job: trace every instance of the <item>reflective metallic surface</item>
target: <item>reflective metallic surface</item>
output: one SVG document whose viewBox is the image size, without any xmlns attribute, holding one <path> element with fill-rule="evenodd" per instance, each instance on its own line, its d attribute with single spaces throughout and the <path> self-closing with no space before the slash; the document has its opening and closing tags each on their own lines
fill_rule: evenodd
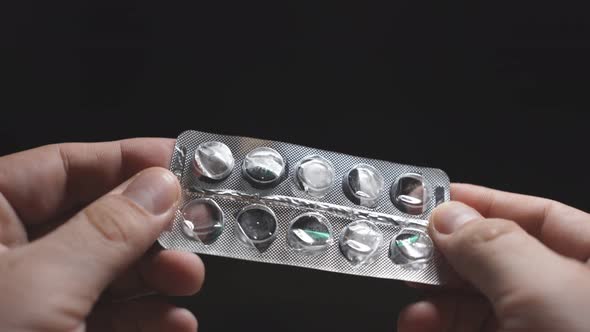
<svg viewBox="0 0 590 332">
<path fill-rule="evenodd" d="M 397 257 L 420 258 L 407 264 L 395 264 L 389 254 L 390 244 L 397 235 L 410 229 L 418 229 L 425 232 L 430 214 L 437 202 L 449 201 L 449 177 L 441 170 L 355 156 L 270 140 L 199 132 L 189 130 L 178 136 L 170 166 L 181 181 L 183 202 L 204 198 L 213 199 L 228 217 L 224 230 L 214 243 L 206 245 L 199 240 L 192 240 L 184 234 L 195 225 L 186 223 L 179 210 L 169 229 L 164 230 L 159 240 L 162 247 L 242 260 L 301 267 L 352 275 L 435 284 L 445 283 L 446 275 L 444 260 L 435 252 L 422 269 L 414 268 L 425 261 L 411 244 L 420 237 L 407 239 L 399 238 L 400 249 L 393 248 Z M 231 173 L 225 180 L 208 182 L 195 177 L 193 167 L 194 153 L 199 145 L 210 141 L 223 142 L 231 151 L 239 170 Z M 404 174 L 411 173 L 421 174 L 430 187 L 432 195 L 425 213 L 414 215 L 402 212 L 390 201 L 389 188 Z M 321 197 L 314 196 L 313 189 L 322 188 L 325 180 L 329 184 L 329 169 L 319 156 L 332 163 L 334 174 L 332 187 Z M 316 213 L 327 218 L 327 223 L 316 217 L 296 219 L 306 213 Z M 415 205 L 414 195 L 402 201 Z M 323 249 L 330 240 L 330 234 L 333 242 Z"/>
</svg>

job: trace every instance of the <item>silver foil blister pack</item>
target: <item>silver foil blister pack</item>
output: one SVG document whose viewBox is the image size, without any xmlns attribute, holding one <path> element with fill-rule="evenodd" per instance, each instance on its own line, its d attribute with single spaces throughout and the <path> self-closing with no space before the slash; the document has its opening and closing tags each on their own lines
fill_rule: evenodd
<svg viewBox="0 0 590 332">
<path fill-rule="evenodd" d="M 444 284 L 446 267 L 426 231 L 429 215 L 436 206 L 450 199 L 450 184 L 448 176 L 439 169 L 425 168 L 354 156 L 276 141 L 214 134 L 195 131 L 185 131 L 177 139 L 169 169 L 179 178 L 183 191 L 182 201 L 173 223 L 159 238 L 159 243 L 165 248 L 252 261 L 286 265 L 370 277 L 402 280 L 430 284 Z"/>
</svg>

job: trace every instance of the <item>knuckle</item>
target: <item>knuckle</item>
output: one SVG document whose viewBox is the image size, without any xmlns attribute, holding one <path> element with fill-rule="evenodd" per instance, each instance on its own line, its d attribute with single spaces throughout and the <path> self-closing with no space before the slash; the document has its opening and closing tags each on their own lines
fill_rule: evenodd
<svg viewBox="0 0 590 332">
<path fill-rule="evenodd" d="M 100 202 L 91 205 L 83 211 L 84 216 L 89 225 L 98 233 L 100 237 L 108 242 L 127 244 L 132 242 L 133 236 L 139 226 L 137 220 L 140 220 L 145 213 L 134 204 L 119 195 L 113 195 L 102 198 Z"/>
</svg>

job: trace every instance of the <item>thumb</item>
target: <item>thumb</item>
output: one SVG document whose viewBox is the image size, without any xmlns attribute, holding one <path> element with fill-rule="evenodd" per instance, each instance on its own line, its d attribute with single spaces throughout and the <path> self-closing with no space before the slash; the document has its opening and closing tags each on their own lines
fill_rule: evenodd
<svg viewBox="0 0 590 332">
<path fill-rule="evenodd" d="M 498 311 L 502 311 L 512 301 L 535 294 L 545 296 L 550 289 L 555 289 L 566 280 L 576 280 L 581 270 L 578 263 L 557 254 L 552 251 L 526 232 L 513 221 L 498 219 L 486 219 L 473 208 L 458 202 L 450 202 L 442 205 L 435 210 L 431 218 L 429 231 L 436 245 L 458 274 L 477 288 L 488 298 Z"/>
<path fill-rule="evenodd" d="M 77 294 L 76 291 L 96 299 L 108 284 L 146 252 L 173 218 L 175 209 L 180 196 L 180 187 L 175 175 L 162 168 L 151 168 L 141 172 L 130 180 L 88 206 L 56 230 L 31 245 L 35 257 L 44 264 L 50 264 L 53 268 L 44 270 L 51 271 L 53 280 L 68 281 L 68 289 Z"/>
</svg>

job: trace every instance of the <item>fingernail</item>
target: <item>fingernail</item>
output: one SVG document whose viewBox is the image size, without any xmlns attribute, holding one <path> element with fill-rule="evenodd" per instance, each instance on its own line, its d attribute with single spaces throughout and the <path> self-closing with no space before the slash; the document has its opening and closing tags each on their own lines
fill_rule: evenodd
<svg viewBox="0 0 590 332">
<path fill-rule="evenodd" d="M 448 202 L 438 207 L 434 212 L 431 218 L 431 221 L 438 232 L 444 234 L 450 234 L 456 231 L 468 222 L 476 220 L 482 217 L 476 210 L 462 203 L 456 202 Z"/>
<path fill-rule="evenodd" d="M 122 194 L 129 198 L 156 216 L 163 213 L 174 207 L 179 197 L 179 189 L 178 182 L 175 176 L 167 170 L 161 169 L 150 169 L 140 173 L 128 186 Z"/>
</svg>

